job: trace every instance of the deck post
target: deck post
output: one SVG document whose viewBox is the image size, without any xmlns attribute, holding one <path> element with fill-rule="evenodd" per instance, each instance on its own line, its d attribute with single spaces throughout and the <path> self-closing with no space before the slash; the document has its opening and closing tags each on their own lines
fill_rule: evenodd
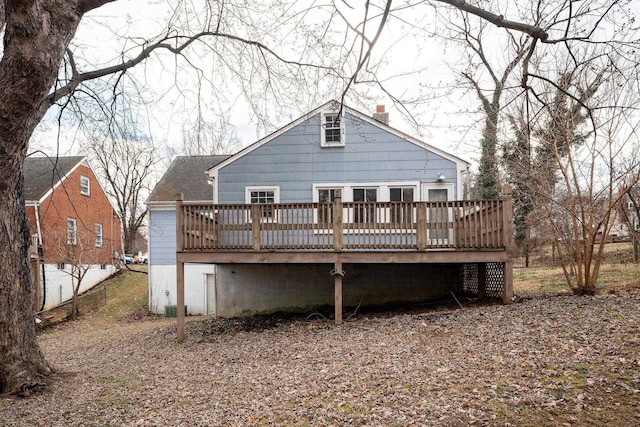
<svg viewBox="0 0 640 427">
<path fill-rule="evenodd" d="M 514 253 L 513 240 L 513 217 L 512 194 L 512 190 L 510 186 L 506 185 L 503 188 L 503 222 L 504 244 L 508 259 L 504 264 L 504 286 L 503 303 L 507 304 L 512 302 L 513 294 L 513 260 L 512 258 Z"/>
<path fill-rule="evenodd" d="M 254 204 L 251 206 L 252 228 L 252 240 L 253 242 L 252 246 L 254 251 L 260 251 L 261 242 L 260 241 L 260 228 L 261 210 L 261 206 L 258 204 Z"/>
<path fill-rule="evenodd" d="M 176 214 L 175 218 L 176 224 L 176 251 L 180 253 L 183 249 L 184 244 L 183 243 L 184 235 L 183 231 L 184 217 L 182 210 L 182 206 L 184 198 L 183 193 L 176 193 Z"/>
<path fill-rule="evenodd" d="M 341 190 L 337 188 L 334 192 L 333 215 L 333 232 L 334 248 L 336 252 L 342 251 L 343 245 L 343 211 L 341 199 Z M 338 268 L 336 265 L 336 272 Z"/>
<path fill-rule="evenodd" d="M 416 221 L 417 247 L 418 251 L 426 251 L 427 229 L 427 204 L 423 202 L 417 202 Z"/>
<path fill-rule="evenodd" d="M 176 261 L 176 268 L 177 304 L 177 342 L 182 344 L 185 340 L 184 286 L 184 262 L 180 261 Z M 183 226 L 182 203 L 184 197 L 182 193 L 178 193 L 176 197 L 176 252 L 181 252 L 183 249 Z"/>
<path fill-rule="evenodd" d="M 338 260 L 334 264 L 334 270 L 330 272 L 334 277 L 334 298 L 335 324 L 338 325 L 342 324 L 343 300 L 343 282 L 344 272 L 342 269 L 342 262 Z"/>
<path fill-rule="evenodd" d="M 185 307 L 184 276 L 184 262 L 177 262 L 176 266 L 177 268 L 177 338 L 177 343 L 183 343 L 185 340 Z"/>
</svg>

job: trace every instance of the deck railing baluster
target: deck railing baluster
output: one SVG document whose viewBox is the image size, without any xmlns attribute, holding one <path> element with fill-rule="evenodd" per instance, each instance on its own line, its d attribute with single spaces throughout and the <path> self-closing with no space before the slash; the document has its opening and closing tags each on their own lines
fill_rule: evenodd
<svg viewBox="0 0 640 427">
<path fill-rule="evenodd" d="M 181 246 L 177 250 L 190 251 L 247 251 L 276 250 L 293 251 L 390 250 L 395 251 L 440 249 L 461 250 L 503 249 L 509 240 L 504 222 L 505 206 L 502 200 L 417 202 L 343 202 L 338 198 L 328 208 L 322 203 L 291 203 L 277 204 L 267 207 L 263 205 L 218 205 L 187 202 L 177 203 L 176 228 Z"/>
</svg>

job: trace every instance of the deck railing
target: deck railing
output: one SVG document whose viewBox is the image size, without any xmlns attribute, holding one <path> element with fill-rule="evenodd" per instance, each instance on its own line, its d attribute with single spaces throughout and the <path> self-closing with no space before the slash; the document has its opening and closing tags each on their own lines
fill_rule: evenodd
<svg viewBox="0 0 640 427">
<path fill-rule="evenodd" d="M 226 204 L 219 205 L 177 201 L 177 250 L 181 252 L 207 251 L 211 252 L 234 251 L 347 251 L 390 250 L 394 251 L 457 250 L 505 250 L 509 245 L 510 200 L 490 200 L 427 202 L 343 202 L 338 197 L 333 203 Z"/>
</svg>

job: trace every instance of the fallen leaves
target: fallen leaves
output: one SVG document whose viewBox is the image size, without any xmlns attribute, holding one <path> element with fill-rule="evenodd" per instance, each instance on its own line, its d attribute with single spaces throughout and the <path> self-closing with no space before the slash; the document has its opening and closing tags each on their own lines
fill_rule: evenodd
<svg viewBox="0 0 640 427">
<path fill-rule="evenodd" d="M 90 327 L 83 319 L 39 337 L 47 358 L 62 371 L 76 373 L 52 383 L 45 392 L 27 399 L 0 403 L 0 425 L 66 425 L 140 425 L 239 426 L 254 425 L 321 426 L 367 425 L 402 426 L 513 425 L 633 425 L 640 417 L 640 290 L 592 298 L 576 297 L 532 298 L 517 304 L 472 307 L 460 310 L 358 317 L 337 328 L 323 317 L 275 324 L 267 319 L 231 319 L 194 325 L 186 344 L 175 344 L 175 324 L 164 322 L 140 322 Z"/>
</svg>

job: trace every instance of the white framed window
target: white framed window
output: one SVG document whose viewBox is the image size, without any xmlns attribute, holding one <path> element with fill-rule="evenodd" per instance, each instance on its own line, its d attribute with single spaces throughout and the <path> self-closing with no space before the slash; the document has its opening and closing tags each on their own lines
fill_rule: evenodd
<svg viewBox="0 0 640 427">
<path fill-rule="evenodd" d="M 372 205 L 363 205 L 359 206 L 357 204 L 354 208 L 353 223 L 376 223 L 376 208 Z M 378 187 L 374 188 L 353 188 L 353 202 L 374 202 L 378 201 Z"/>
<path fill-rule="evenodd" d="M 400 223 L 405 224 L 413 223 L 413 209 L 405 204 L 392 205 L 389 214 L 389 219 L 391 223 L 398 224 Z M 389 200 L 392 202 L 414 202 L 414 187 L 389 187 Z"/>
<path fill-rule="evenodd" d="M 336 190 L 342 190 L 339 188 L 317 188 L 318 204 L 318 209 L 316 222 L 324 224 L 333 224 L 333 204 L 335 197 Z"/>
<path fill-rule="evenodd" d="M 90 194 L 90 180 L 89 178 L 84 176 L 80 176 L 80 186 L 81 194 L 87 196 L 91 195 Z"/>
<path fill-rule="evenodd" d="M 343 113 L 339 111 L 330 111 L 321 113 L 321 147 L 340 147 L 345 145 L 345 137 Z"/>
<path fill-rule="evenodd" d="M 333 205 L 335 190 L 342 190 L 342 202 L 349 204 L 343 208 L 343 218 L 345 223 L 360 224 L 388 223 L 395 224 L 404 229 L 415 223 L 416 211 L 411 202 L 421 202 L 420 181 L 396 181 L 388 182 L 317 183 L 312 185 L 313 201 L 319 205 L 314 217 L 314 221 L 319 224 L 330 224 L 333 220 Z M 387 202 L 405 202 L 391 207 Z M 376 204 L 372 203 L 367 205 L 351 202 L 381 202 Z M 352 230 L 347 230 L 346 233 L 355 232 Z M 361 226 L 356 228 L 362 230 Z"/>
<path fill-rule="evenodd" d="M 77 228 L 76 219 L 72 218 L 68 218 L 67 221 L 67 244 L 70 245 L 76 245 L 77 243 Z"/>
<path fill-rule="evenodd" d="M 96 222 L 95 227 L 95 247 L 102 247 L 103 245 L 103 228 L 102 224 L 97 224 Z"/>
<path fill-rule="evenodd" d="M 277 222 L 277 214 L 273 205 L 274 204 L 279 202 L 279 187 L 246 187 L 246 193 L 245 195 L 246 203 L 251 204 L 260 204 L 260 220 L 264 222 Z M 250 221 L 250 215 L 248 219 Z"/>
</svg>

